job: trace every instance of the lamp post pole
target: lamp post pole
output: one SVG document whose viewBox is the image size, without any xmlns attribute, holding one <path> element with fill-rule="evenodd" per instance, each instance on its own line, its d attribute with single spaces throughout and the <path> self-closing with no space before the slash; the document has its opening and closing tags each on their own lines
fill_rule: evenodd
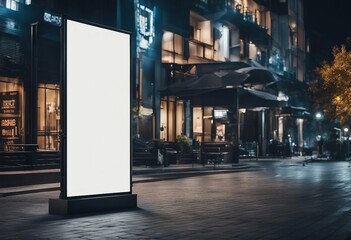
<svg viewBox="0 0 351 240">
<path fill-rule="evenodd" d="M 318 156 L 321 157 L 322 157 L 323 151 L 323 139 L 321 131 L 321 121 L 323 116 L 320 112 L 316 113 L 315 117 L 318 123 L 317 137 L 318 145 Z"/>
<path fill-rule="evenodd" d="M 346 138 L 347 142 L 347 154 L 346 155 L 348 160 L 349 156 L 349 136 L 350 138 L 349 134 L 350 136 L 349 132 L 349 128 L 345 127 L 344 130 L 344 135 L 345 133 L 347 140 Z"/>
<path fill-rule="evenodd" d="M 350 162 L 349 157 L 350 148 L 349 150 L 349 144 L 350 140 L 349 142 L 350 135 L 348 131 L 347 138 L 347 157 Z"/>
</svg>

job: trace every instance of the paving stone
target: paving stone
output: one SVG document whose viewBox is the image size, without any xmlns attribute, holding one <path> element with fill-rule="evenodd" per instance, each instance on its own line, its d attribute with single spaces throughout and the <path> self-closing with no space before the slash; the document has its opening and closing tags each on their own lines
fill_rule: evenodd
<svg viewBox="0 0 351 240">
<path fill-rule="evenodd" d="M 134 184 L 133 192 L 138 194 L 138 210 L 64 217 L 48 215 L 48 198 L 58 198 L 59 193 L 55 191 L 32 193 L 0 197 L 0 227 L 1 239 L 186 239 L 324 239 L 351 239 L 351 170 L 346 162 L 331 162 L 311 163 L 305 166 L 281 162 L 254 162 L 249 163 L 260 171 L 230 172 L 212 175 L 199 175 L 192 177 L 150 182 L 141 182 Z"/>
</svg>

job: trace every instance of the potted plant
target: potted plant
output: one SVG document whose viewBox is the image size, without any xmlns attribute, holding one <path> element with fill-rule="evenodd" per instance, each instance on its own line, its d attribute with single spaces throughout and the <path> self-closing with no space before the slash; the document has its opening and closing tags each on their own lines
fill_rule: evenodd
<svg viewBox="0 0 351 240">
<path fill-rule="evenodd" d="M 187 135 L 182 134 L 180 135 L 178 135 L 176 139 L 176 145 L 178 146 L 178 150 L 182 152 L 183 152 L 190 149 L 190 147 L 192 144 L 192 143 L 191 139 L 186 136 Z"/>
</svg>

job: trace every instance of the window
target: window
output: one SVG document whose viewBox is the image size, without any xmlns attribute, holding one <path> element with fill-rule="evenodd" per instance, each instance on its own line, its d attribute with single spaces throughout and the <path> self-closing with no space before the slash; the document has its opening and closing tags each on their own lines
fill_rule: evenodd
<svg viewBox="0 0 351 240">
<path fill-rule="evenodd" d="M 59 151 L 60 147 L 60 140 L 59 136 L 61 131 L 60 120 L 60 89 L 59 85 L 55 84 L 39 84 L 38 89 L 38 108 L 37 112 L 38 116 L 38 144 L 40 149 L 56 151 Z"/>
<path fill-rule="evenodd" d="M 177 100 L 176 103 L 176 136 L 181 135 L 183 132 L 184 134 L 184 121 L 185 123 L 184 114 L 184 102 L 181 100 Z"/>
<path fill-rule="evenodd" d="M 204 133 L 203 131 L 204 137 L 204 142 L 211 142 L 213 138 L 212 136 L 212 132 L 213 116 L 213 107 L 204 107 L 204 112 L 203 121 Z"/>
<path fill-rule="evenodd" d="M 13 0 L 6 0 L 6 8 L 8 8 L 15 11 L 18 11 L 18 7 L 19 3 L 17 1 Z"/>
<path fill-rule="evenodd" d="M 175 99 L 175 97 L 170 96 L 161 100 L 160 111 L 160 139 L 163 139 L 167 141 L 175 141 L 177 135 L 184 133 L 185 122 L 184 107 L 184 101 Z"/>
<path fill-rule="evenodd" d="M 229 34 L 230 34 L 229 29 L 227 26 L 219 24 L 214 29 L 214 33 L 216 36 L 215 44 L 214 44 L 216 50 L 214 56 L 215 60 L 220 61 L 227 61 L 229 58 L 229 39 L 230 41 Z"/>
<path fill-rule="evenodd" d="M 202 141 L 202 128 L 203 124 L 202 119 L 203 119 L 202 112 L 202 108 L 200 107 L 194 107 L 193 110 L 193 138 L 197 141 Z"/>
<path fill-rule="evenodd" d="M 167 111 L 168 113 L 167 105 L 167 101 L 165 100 L 161 100 L 160 107 L 160 138 L 166 140 L 168 139 L 167 130 L 168 130 Z"/>
<path fill-rule="evenodd" d="M 165 31 L 163 35 L 162 42 L 162 62 L 167 63 L 177 63 L 182 64 L 180 63 L 185 63 L 183 58 L 184 50 L 184 41 L 183 37 L 177 34 L 170 32 Z"/>
<path fill-rule="evenodd" d="M 14 144 L 23 143 L 24 139 L 24 134 L 23 113 L 23 89 L 22 82 L 17 79 L 13 78 L 4 77 L 0 77 L 0 151 L 7 150 L 7 144 Z"/>
</svg>

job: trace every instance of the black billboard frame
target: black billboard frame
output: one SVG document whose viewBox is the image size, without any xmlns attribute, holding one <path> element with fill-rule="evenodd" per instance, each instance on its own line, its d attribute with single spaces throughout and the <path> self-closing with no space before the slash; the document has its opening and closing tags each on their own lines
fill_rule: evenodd
<svg viewBox="0 0 351 240">
<path fill-rule="evenodd" d="M 132 33 L 119 29 L 87 21 L 84 21 L 64 16 L 62 19 L 62 23 L 60 29 L 60 46 L 61 50 L 60 69 L 62 82 L 61 91 L 61 124 L 62 128 L 61 141 L 61 163 L 60 194 L 58 199 L 49 199 L 49 214 L 60 215 L 67 215 L 88 213 L 97 212 L 112 211 L 124 209 L 132 209 L 137 207 L 137 195 L 132 193 L 132 145 L 132 127 L 129 128 L 130 140 L 129 144 L 130 148 L 129 167 L 130 165 L 130 191 L 128 192 L 102 194 L 83 196 L 68 197 L 67 194 L 67 115 L 67 20 L 89 25 L 96 27 L 130 35 L 129 39 L 130 43 L 130 69 L 129 76 L 130 106 L 132 106 L 132 73 L 132 45 L 133 47 Z M 130 110 L 130 119 L 132 119 L 132 113 Z"/>
</svg>

